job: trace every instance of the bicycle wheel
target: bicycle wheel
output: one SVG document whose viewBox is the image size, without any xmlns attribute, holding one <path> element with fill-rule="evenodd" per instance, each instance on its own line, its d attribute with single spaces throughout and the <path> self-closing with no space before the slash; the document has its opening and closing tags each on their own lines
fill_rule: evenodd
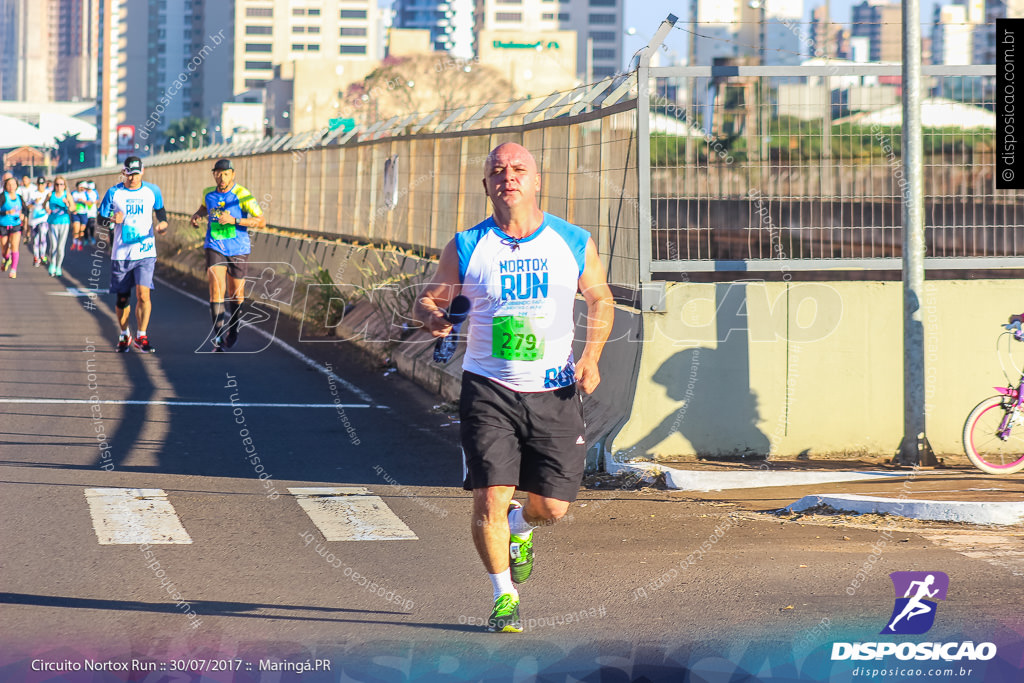
<svg viewBox="0 0 1024 683">
<path fill-rule="evenodd" d="M 1010 399 L 1000 396 L 995 396 L 983 401 L 976 406 L 967 418 L 963 433 L 963 441 L 966 454 L 974 465 L 986 473 L 995 474 L 1011 474 L 1024 469 L 1024 415 L 1021 415 L 1021 424 L 1011 424 L 1007 439 L 1003 440 L 997 435 L 1007 414 Z"/>
</svg>

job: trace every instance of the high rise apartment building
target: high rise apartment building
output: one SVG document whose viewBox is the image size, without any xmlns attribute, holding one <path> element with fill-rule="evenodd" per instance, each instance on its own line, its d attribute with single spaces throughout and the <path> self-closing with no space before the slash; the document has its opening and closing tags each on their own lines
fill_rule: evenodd
<svg viewBox="0 0 1024 683">
<path fill-rule="evenodd" d="M 809 38 L 812 44 L 813 54 L 808 55 L 814 57 L 824 57 L 844 59 L 850 59 L 850 32 L 848 28 L 839 22 L 826 20 L 826 6 L 822 5 L 817 7 L 812 11 L 811 22 L 809 28 Z"/>
<path fill-rule="evenodd" d="M 216 77 L 218 61 L 230 64 L 230 52 L 221 46 L 227 42 L 227 32 L 219 28 L 220 35 L 212 38 L 204 32 L 204 5 L 212 3 L 193 0 L 99 0 L 99 85 L 98 109 L 102 160 L 112 163 L 116 149 L 116 128 L 120 123 L 135 126 L 140 151 L 144 152 L 160 142 L 158 135 L 170 122 L 188 116 L 201 116 L 205 114 L 201 97 L 204 81 Z"/>
<path fill-rule="evenodd" d="M 262 100 L 262 87 L 274 77 L 275 66 L 308 59 L 332 64 L 340 60 L 379 59 L 383 54 L 382 14 L 372 0 L 122 0 L 92 0 L 100 5 L 101 94 L 99 104 L 103 159 L 111 161 L 116 150 L 116 127 L 120 124 L 134 125 L 141 152 L 151 151 L 164 142 L 160 133 L 172 121 L 191 115 L 204 119 L 212 126 L 219 121 L 222 104 L 241 98 Z"/>
<path fill-rule="evenodd" d="M 97 125 L 100 144 L 100 163 L 104 165 L 116 163 L 116 131 L 126 100 L 126 94 L 122 85 L 126 69 L 126 64 L 122 57 L 128 39 L 122 31 L 122 23 L 126 10 L 127 0 L 100 0 L 99 15 L 98 62 Z"/>
<path fill-rule="evenodd" d="M 987 0 L 985 10 L 985 17 L 984 22 L 975 27 L 972 43 L 974 64 L 996 64 L 996 33 L 994 29 L 996 20 L 1002 18 L 1024 18 L 1024 0 Z"/>
<path fill-rule="evenodd" d="M 597 80 L 618 73 L 622 67 L 624 27 L 624 0 L 476 0 L 474 32 L 478 39 L 481 31 L 508 31 L 527 35 L 548 31 L 575 31 L 578 37 L 577 46 L 576 73 L 579 80 Z"/>
<path fill-rule="evenodd" d="M 87 100 L 96 97 L 96 78 L 98 51 L 97 39 L 98 35 L 99 0 L 0 0 L 0 99 L 39 102 Z"/>
<path fill-rule="evenodd" d="M 886 0 L 867 0 L 852 7 L 851 24 L 851 37 L 856 38 L 867 38 L 868 44 L 869 62 L 900 62 L 902 58 L 902 6 L 898 3 L 893 3 Z"/>
<path fill-rule="evenodd" d="M 788 65 L 799 64 L 805 51 L 800 30 L 804 7 L 803 0 L 762 0 L 762 4 L 741 0 L 696 0 L 695 5 L 699 36 L 695 39 L 692 56 L 695 65 L 712 65 L 715 58 L 738 57 L 761 57 L 765 65 Z"/>
<path fill-rule="evenodd" d="M 375 0 L 237 0 L 234 4 L 234 65 L 232 83 L 233 92 L 237 93 L 262 86 L 274 76 L 274 65 L 308 58 L 379 59 L 383 57 L 383 33 L 381 26 L 384 18 Z"/>
<path fill-rule="evenodd" d="M 974 63 L 974 42 L 977 33 L 976 29 L 985 22 L 985 5 L 984 0 L 965 0 L 951 4 L 935 7 L 931 38 L 932 64 L 967 65 Z"/>
<path fill-rule="evenodd" d="M 446 52 L 455 57 L 466 59 L 473 57 L 474 0 L 394 0 L 392 7 L 394 27 L 400 29 L 414 29 L 429 30 L 433 51 Z"/>
</svg>

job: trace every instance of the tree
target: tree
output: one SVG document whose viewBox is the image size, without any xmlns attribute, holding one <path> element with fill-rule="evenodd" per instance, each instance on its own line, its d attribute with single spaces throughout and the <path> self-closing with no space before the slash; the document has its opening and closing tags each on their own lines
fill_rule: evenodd
<svg viewBox="0 0 1024 683">
<path fill-rule="evenodd" d="M 169 123 L 163 132 L 165 138 L 164 151 L 176 151 L 182 149 L 190 149 L 210 144 L 210 136 L 206 120 L 200 117 L 188 116 Z"/>
<path fill-rule="evenodd" d="M 344 99 L 354 118 L 361 119 L 364 123 L 394 117 L 440 110 L 443 117 L 460 107 L 506 100 L 511 87 L 507 79 L 497 70 L 473 60 L 458 59 L 442 53 L 387 59 L 361 82 L 350 85 Z"/>
<path fill-rule="evenodd" d="M 62 139 L 56 140 L 58 158 L 57 171 L 61 173 L 71 172 L 75 165 L 77 160 L 78 138 L 80 133 L 73 133 L 67 132 Z"/>
</svg>

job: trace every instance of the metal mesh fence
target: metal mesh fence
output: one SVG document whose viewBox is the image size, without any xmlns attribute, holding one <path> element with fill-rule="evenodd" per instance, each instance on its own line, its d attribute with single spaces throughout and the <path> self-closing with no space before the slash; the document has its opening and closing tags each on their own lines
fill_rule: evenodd
<svg viewBox="0 0 1024 683">
<path fill-rule="evenodd" d="M 457 231 L 473 226 L 488 216 L 491 210 L 482 185 L 483 165 L 489 151 L 502 142 L 520 142 L 536 156 L 542 175 L 541 208 L 591 231 L 613 280 L 633 287 L 638 279 L 637 248 L 636 79 L 633 75 L 554 95 L 539 102 L 530 100 L 416 117 L 414 125 L 404 121 L 380 122 L 345 135 L 302 134 L 242 145 L 219 145 L 152 156 L 146 160 L 146 180 L 160 185 L 169 211 L 191 214 L 201 203 L 203 190 L 213 184 L 211 170 L 215 159 L 228 156 L 234 160 L 237 181 L 249 189 L 264 209 L 271 227 L 306 231 L 349 239 L 400 246 L 437 254 Z M 119 181 L 116 170 L 92 174 L 101 190 Z"/>
<path fill-rule="evenodd" d="M 662 67 L 649 70 L 650 110 L 638 113 L 637 73 L 547 97 L 384 121 L 348 132 L 326 131 L 163 154 L 147 159 L 146 179 L 162 187 L 169 210 L 190 214 L 199 204 L 215 158 L 233 157 L 239 182 L 250 188 L 274 226 L 437 253 L 457 231 L 476 224 L 491 212 L 481 184 L 483 159 L 499 142 L 521 142 L 536 155 L 542 173 L 541 208 L 591 231 L 613 282 L 631 289 L 653 275 L 695 271 L 899 267 L 902 248 L 902 195 L 907 185 L 902 171 L 900 65 L 825 63 L 809 66 L 766 66 Z M 994 66 L 925 67 L 929 93 L 922 106 L 925 152 L 924 177 L 927 256 L 952 268 L 1015 264 L 1023 255 L 1021 192 L 995 190 Z M 650 182 L 651 233 L 641 223 L 640 198 Z M 639 150 L 649 148 L 650 169 L 639 168 Z M 649 140 L 640 140 L 639 116 L 648 121 Z M 93 175 L 101 185 L 117 182 L 113 173 Z M 641 245 L 651 244 L 651 263 L 643 263 Z"/>
<path fill-rule="evenodd" d="M 781 262 L 804 269 L 832 261 L 872 268 L 896 268 L 902 255 L 901 200 L 907 185 L 902 169 L 900 79 L 899 65 L 844 65 L 840 66 L 693 68 L 652 69 L 650 120 L 652 227 L 652 272 L 723 269 L 752 270 L 778 268 Z M 922 102 L 927 257 L 948 259 L 949 267 L 964 267 L 966 257 L 1010 258 L 1024 256 L 1024 241 L 1015 236 L 1024 221 L 1019 192 L 995 190 L 995 122 L 992 81 L 995 67 L 927 67 L 930 95 Z"/>
</svg>

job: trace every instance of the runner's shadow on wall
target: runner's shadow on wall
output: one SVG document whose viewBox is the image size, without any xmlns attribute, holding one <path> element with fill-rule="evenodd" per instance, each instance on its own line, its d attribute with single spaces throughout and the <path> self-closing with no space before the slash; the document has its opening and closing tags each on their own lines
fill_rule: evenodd
<svg viewBox="0 0 1024 683">
<path fill-rule="evenodd" d="M 689 441 L 698 458 L 766 458 L 770 449 L 770 440 L 757 426 L 760 419 L 757 396 L 750 387 L 750 357 L 746 291 L 746 283 L 721 283 L 716 286 L 716 347 L 694 346 L 674 354 L 659 367 L 652 379 L 665 388 L 668 398 L 679 403 L 679 407 L 629 450 L 630 457 L 666 455 L 658 446 L 676 431 Z"/>
</svg>

